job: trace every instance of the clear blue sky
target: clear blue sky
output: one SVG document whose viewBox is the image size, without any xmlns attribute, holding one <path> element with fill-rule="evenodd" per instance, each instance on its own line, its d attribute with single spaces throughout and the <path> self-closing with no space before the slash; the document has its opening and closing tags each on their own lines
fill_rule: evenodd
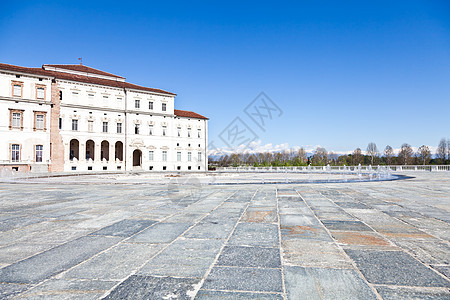
<svg viewBox="0 0 450 300">
<path fill-rule="evenodd" d="M 45 63 L 64 64 L 78 63 L 77 57 L 83 57 L 84 64 L 126 77 L 129 82 L 176 92 L 176 108 L 196 111 L 210 118 L 210 138 L 219 147 L 224 145 L 217 136 L 236 116 L 240 116 L 257 134 L 262 144 L 321 145 L 329 150 L 344 151 L 360 147 L 364 150 L 369 142 L 375 142 L 381 150 L 388 144 L 397 149 L 405 141 L 416 147 L 425 144 L 436 147 L 441 137 L 450 137 L 450 1 L 372 1 L 331 1 L 318 4 L 274 1 L 226 1 L 212 5 L 207 1 L 142 1 L 94 1 L 90 2 L 68 1 L 19 1 L 3 1 L 0 5 L 0 62 L 32 67 L 38 67 Z M 268 123 L 265 133 L 251 123 L 243 110 L 263 90 L 283 111 L 283 116 Z"/>
</svg>

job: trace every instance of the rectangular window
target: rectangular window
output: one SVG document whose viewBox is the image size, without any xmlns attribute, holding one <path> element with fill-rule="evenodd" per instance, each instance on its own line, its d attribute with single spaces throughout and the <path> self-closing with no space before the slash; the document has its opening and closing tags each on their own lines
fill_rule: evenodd
<svg viewBox="0 0 450 300">
<path fill-rule="evenodd" d="M 11 160 L 14 162 L 18 162 L 20 159 L 20 145 L 16 144 L 12 144 L 11 149 Z"/>
<path fill-rule="evenodd" d="M 135 100 L 135 108 L 140 108 L 140 100 Z"/>
<path fill-rule="evenodd" d="M 179 126 L 177 129 L 178 133 L 178 137 L 181 137 L 181 129 Z"/>
<path fill-rule="evenodd" d="M 181 161 L 181 152 L 177 152 L 177 161 Z"/>
<path fill-rule="evenodd" d="M 109 99 L 109 96 L 105 95 L 103 95 L 103 100 L 105 101 Z"/>
<path fill-rule="evenodd" d="M 72 120 L 72 131 L 78 131 L 78 120 Z"/>
<path fill-rule="evenodd" d="M 38 99 L 44 99 L 45 95 L 45 91 L 44 87 L 38 87 L 36 91 L 37 100 Z"/>
<path fill-rule="evenodd" d="M 108 122 L 103 122 L 103 132 L 106 133 L 108 132 Z"/>
<path fill-rule="evenodd" d="M 186 136 L 191 137 L 191 128 L 188 128 L 188 135 Z"/>
<path fill-rule="evenodd" d="M 167 151 L 162 151 L 162 161 L 167 161 Z"/>
<path fill-rule="evenodd" d="M 21 113 L 13 113 L 12 120 L 12 127 L 15 128 L 21 128 Z"/>
<path fill-rule="evenodd" d="M 72 97 L 74 100 L 78 99 L 78 92 L 72 92 Z"/>
<path fill-rule="evenodd" d="M 198 161 L 202 161 L 202 152 L 198 152 Z"/>
<path fill-rule="evenodd" d="M 149 161 L 153 161 L 154 159 L 154 151 L 149 151 Z"/>
<path fill-rule="evenodd" d="M 35 148 L 35 161 L 38 162 L 42 162 L 43 156 L 43 146 L 41 145 L 36 145 Z"/>
<path fill-rule="evenodd" d="M 162 103 L 162 111 L 166 111 L 167 106 L 166 103 Z"/>
<path fill-rule="evenodd" d="M 162 135 L 165 136 L 166 136 L 167 126 L 163 126 L 162 129 Z"/>
<path fill-rule="evenodd" d="M 149 103 L 149 110 L 153 110 L 153 103 L 151 100 Z"/>
<path fill-rule="evenodd" d="M 93 121 L 88 121 L 88 132 L 93 132 Z"/>
<path fill-rule="evenodd" d="M 122 133 L 122 123 L 117 123 L 117 133 Z"/>
<path fill-rule="evenodd" d="M 94 99 L 94 94 L 88 94 L 88 100 L 92 102 Z"/>
<path fill-rule="evenodd" d="M 135 124 L 135 134 L 139 134 L 139 124 Z"/>
<path fill-rule="evenodd" d="M 119 101 L 122 101 L 122 97 L 117 97 L 118 102 Z"/>
<path fill-rule="evenodd" d="M 190 152 L 188 152 L 188 160 L 189 162 L 192 161 L 192 153 Z"/>
<path fill-rule="evenodd" d="M 149 135 L 153 135 L 153 125 L 149 125 Z"/>
<path fill-rule="evenodd" d="M 62 118 L 59 118 L 59 128 L 61 131 L 62 127 Z"/>
<path fill-rule="evenodd" d="M 13 96 L 16 97 L 22 97 L 22 85 L 20 84 L 14 84 L 13 87 Z"/>
<path fill-rule="evenodd" d="M 37 114 L 36 117 L 36 129 L 44 129 L 44 115 L 42 114 Z"/>
<path fill-rule="evenodd" d="M 201 129 L 198 129 L 198 138 L 201 138 Z"/>
</svg>

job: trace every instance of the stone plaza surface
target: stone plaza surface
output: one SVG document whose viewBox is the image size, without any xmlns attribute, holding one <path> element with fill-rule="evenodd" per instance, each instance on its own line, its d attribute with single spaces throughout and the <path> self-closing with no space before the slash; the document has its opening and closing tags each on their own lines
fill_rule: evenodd
<svg viewBox="0 0 450 300">
<path fill-rule="evenodd" d="M 0 299 L 311 299 L 450 299 L 450 173 L 413 172 L 410 179 L 396 181 L 343 183 L 210 185 L 151 183 L 136 179 L 113 184 L 110 176 L 88 177 L 48 178 L 41 182 L 18 181 L 0 184 Z"/>
</svg>

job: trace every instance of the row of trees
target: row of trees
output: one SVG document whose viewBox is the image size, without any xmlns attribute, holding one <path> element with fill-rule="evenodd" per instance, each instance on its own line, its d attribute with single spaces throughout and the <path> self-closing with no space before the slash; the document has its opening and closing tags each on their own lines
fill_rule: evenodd
<svg viewBox="0 0 450 300">
<path fill-rule="evenodd" d="M 360 148 L 356 148 L 351 154 L 339 155 L 331 151 L 329 153 L 325 148 L 319 147 L 315 150 L 313 155 L 308 155 L 304 148 L 300 148 L 298 151 L 288 150 L 281 152 L 272 153 L 268 152 L 252 154 L 246 153 L 236 153 L 229 155 L 224 155 L 216 159 L 210 158 L 208 164 L 222 167 L 235 166 L 253 166 L 257 167 L 262 166 L 305 166 L 310 164 L 318 166 L 330 164 L 331 165 L 388 165 L 399 165 L 440 164 L 450 164 L 450 140 L 442 139 L 439 144 L 434 159 L 429 147 L 425 145 L 420 146 L 416 151 L 407 143 L 402 144 L 400 150 L 396 156 L 393 148 L 388 144 L 381 153 L 374 142 L 368 144 L 365 155 Z"/>
</svg>

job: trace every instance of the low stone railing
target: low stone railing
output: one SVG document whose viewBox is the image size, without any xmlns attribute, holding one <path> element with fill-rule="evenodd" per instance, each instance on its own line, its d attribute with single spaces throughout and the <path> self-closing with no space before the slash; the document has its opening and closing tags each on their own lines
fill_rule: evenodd
<svg viewBox="0 0 450 300">
<path fill-rule="evenodd" d="M 402 165 L 380 166 L 374 166 L 368 165 L 370 166 L 300 166 L 278 167 L 244 167 L 246 166 L 238 167 L 217 167 L 215 171 L 226 172 L 376 172 L 378 168 L 385 168 L 391 171 L 450 171 L 450 165 Z"/>
</svg>

